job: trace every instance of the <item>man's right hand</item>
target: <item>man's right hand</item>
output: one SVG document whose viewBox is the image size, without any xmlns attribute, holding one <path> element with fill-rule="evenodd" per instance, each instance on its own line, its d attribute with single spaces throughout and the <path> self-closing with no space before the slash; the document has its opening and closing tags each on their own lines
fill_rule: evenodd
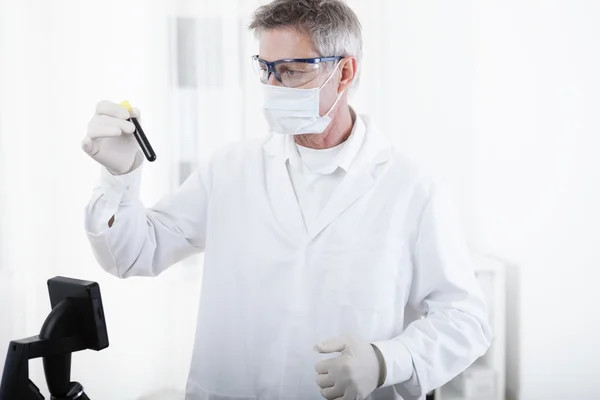
<svg viewBox="0 0 600 400">
<path fill-rule="evenodd" d="M 128 173 L 136 169 L 142 164 L 144 157 L 133 134 L 135 127 L 132 122 L 126 120 L 132 117 L 139 118 L 140 114 L 139 110 L 133 109 L 131 114 L 121 105 L 108 101 L 102 101 L 96 106 L 96 111 L 88 125 L 87 133 L 81 144 L 82 149 L 93 159 L 105 167 L 112 175 L 120 175 Z"/>
</svg>

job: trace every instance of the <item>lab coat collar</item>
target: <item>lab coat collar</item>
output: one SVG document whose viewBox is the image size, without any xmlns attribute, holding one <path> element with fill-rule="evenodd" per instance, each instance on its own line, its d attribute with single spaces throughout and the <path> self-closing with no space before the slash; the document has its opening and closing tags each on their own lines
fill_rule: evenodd
<svg viewBox="0 0 600 400">
<path fill-rule="evenodd" d="M 366 128 L 362 119 L 358 118 L 354 110 L 350 108 L 352 118 L 354 122 L 352 130 L 347 140 L 340 145 L 340 150 L 336 155 L 334 159 L 330 160 L 328 164 L 313 172 L 318 172 L 322 174 L 329 174 L 340 168 L 347 172 L 358 153 L 363 143 L 365 135 Z M 290 136 L 285 143 L 285 158 L 289 160 L 290 165 L 295 169 L 299 169 L 303 168 L 303 161 L 299 153 L 298 145 L 295 143 L 294 138 Z"/>
<path fill-rule="evenodd" d="M 315 225 L 307 232 L 291 181 L 285 164 L 289 157 L 291 150 L 297 151 L 289 136 L 274 134 L 268 138 L 263 148 L 267 157 L 267 188 L 272 206 L 278 218 L 289 237 L 293 240 L 299 232 L 308 233 L 309 239 L 313 239 L 334 220 L 372 187 L 376 181 L 373 172 L 375 165 L 388 161 L 391 155 L 391 146 L 389 140 L 372 125 L 368 117 L 358 115 L 354 124 L 363 124 L 364 128 L 362 145 L 358 146 L 354 155 L 350 152 L 343 157 L 344 161 L 352 160 L 348 166 L 348 171 L 320 215 Z"/>
<path fill-rule="evenodd" d="M 387 161 L 390 155 L 390 151 L 391 147 L 388 139 L 384 136 L 371 124 L 368 116 L 356 114 L 352 108 L 351 110 L 356 116 L 352 132 L 345 144 L 344 148 L 339 154 L 337 158 L 337 164 L 347 172 L 348 172 L 353 164 L 359 157 L 361 165 L 372 163 L 379 163 Z M 267 139 L 263 145 L 263 149 L 266 155 L 276 159 L 283 163 L 289 160 L 293 154 L 298 155 L 293 135 L 284 135 L 272 133 Z"/>
<path fill-rule="evenodd" d="M 355 121 L 352 131 L 350 135 L 344 144 L 344 147 L 336 159 L 336 164 L 347 172 L 362 146 L 366 132 L 366 127 L 362 119 L 358 116 L 354 110 L 350 107 L 351 114 Z"/>
<path fill-rule="evenodd" d="M 374 171 L 377 164 L 383 163 L 389 160 L 391 156 L 391 145 L 387 138 L 380 133 L 370 122 L 368 117 L 362 116 L 360 121 L 366 127 L 364 140 L 362 144 L 359 148 L 346 175 L 333 193 L 330 199 L 319 216 L 315 225 L 309 234 L 310 238 L 314 238 L 362 196 L 369 191 L 376 182 Z"/>
</svg>

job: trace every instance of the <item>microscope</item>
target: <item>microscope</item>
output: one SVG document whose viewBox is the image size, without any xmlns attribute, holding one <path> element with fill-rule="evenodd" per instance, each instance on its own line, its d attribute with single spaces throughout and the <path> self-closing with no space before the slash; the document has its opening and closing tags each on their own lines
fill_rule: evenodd
<svg viewBox="0 0 600 400">
<path fill-rule="evenodd" d="M 70 380 L 72 353 L 88 349 L 99 351 L 105 349 L 109 345 L 99 285 L 95 282 L 86 281 L 63 277 L 55 277 L 47 281 L 52 310 L 45 320 L 38 335 L 10 342 L 0 386 L 0 400 L 45 400 L 37 387 L 29 378 L 29 360 L 42 357 L 45 376 L 51 400 L 89 400 L 81 384 Z"/>
</svg>

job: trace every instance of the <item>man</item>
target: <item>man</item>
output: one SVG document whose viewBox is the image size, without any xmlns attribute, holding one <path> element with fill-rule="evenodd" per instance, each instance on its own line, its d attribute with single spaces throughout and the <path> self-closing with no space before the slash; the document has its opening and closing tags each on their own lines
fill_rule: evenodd
<svg viewBox="0 0 600 400">
<path fill-rule="evenodd" d="M 348 91 L 358 74 L 361 57 L 361 28 L 356 16 L 341 0 L 276 0 L 258 9 L 251 24 L 261 44 L 253 62 L 265 92 L 264 112 L 272 132 L 267 138 L 239 143 L 216 154 L 174 193 L 147 210 L 139 198 L 142 159 L 125 108 L 107 101 L 99 103 L 82 145 L 89 155 L 105 167 L 87 209 L 86 230 L 98 262 L 106 271 L 119 277 L 154 276 L 195 252 L 206 253 L 196 339 L 186 392 L 188 400 L 306 399 L 418 399 L 450 380 L 487 351 L 491 338 L 485 307 L 459 227 L 459 221 L 442 189 L 416 166 L 406 160 L 371 123 L 348 106 Z"/>
</svg>

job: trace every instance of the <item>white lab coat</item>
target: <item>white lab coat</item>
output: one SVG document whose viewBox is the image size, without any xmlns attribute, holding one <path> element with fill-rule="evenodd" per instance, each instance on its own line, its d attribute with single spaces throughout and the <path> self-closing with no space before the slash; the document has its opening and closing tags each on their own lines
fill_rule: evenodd
<svg viewBox="0 0 600 400">
<path fill-rule="evenodd" d="M 475 277 L 455 212 L 440 186 L 393 148 L 386 137 L 373 128 L 366 117 L 356 119 L 367 126 L 365 140 L 347 173 L 310 231 L 305 227 L 282 155 L 285 137 L 278 136 L 236 144 L 216 154 L 173 193 L 148 210 L 139 201 L 140 170 L 116 178 L 105 171 L 86 210 L 86 228 L 96 259 L 105 270 L 119 277 L 154 276 L 193 253 L 205 251 L 205 263 L 195 343 L 187 387 L 186 400 L 322 400 L 316 381 L 315 362 L 335 355 L 319 355 L 312 349 L 317 342 L 347 334 L 375 344 L 382 351 L 387 369 L 386 383 L 368 398 L 373 399 L 418 399 L 460 373 L 487 350 L 492 339 L 483 298 Z M 108 230 L 106 222 L 116 211 L 115 224 Z"/>
</svg>

